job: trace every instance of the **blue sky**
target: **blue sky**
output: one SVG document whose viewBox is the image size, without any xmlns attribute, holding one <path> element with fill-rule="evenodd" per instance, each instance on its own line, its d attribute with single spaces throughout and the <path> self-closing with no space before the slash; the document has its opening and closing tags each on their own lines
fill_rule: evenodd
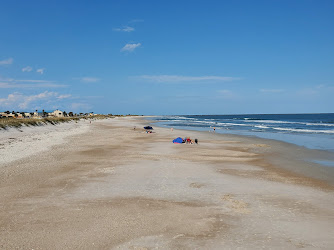
<svg viewBox="0 0 334 250">
<path fill-rule="evenodd" d="M 62 109 L 67 111 L 124 114 L 164 115 L 169 114 L 217 114 L 334 112 L 334 1 L 314 0 L 280 0 L 180 1 L 135 1 L 117 0 L 111 1 L 29 1 L 3 0 L 0 4 L 0 111 L 10 110 L 21 111 Z"/>
</svg>

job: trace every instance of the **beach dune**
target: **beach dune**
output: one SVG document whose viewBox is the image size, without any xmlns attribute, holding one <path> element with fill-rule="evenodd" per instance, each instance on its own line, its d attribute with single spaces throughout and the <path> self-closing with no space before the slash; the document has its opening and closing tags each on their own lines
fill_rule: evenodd
<svg viewBox="0 0 334 250">
<path fill-rule="evenodd" d="M 202 132 L 176 130 L 154 127 L 154 133 L 146 133 L 143 128 L 149 122 L 137 117 L 125 117 L 96 121 L 91 123 L 80 122 L 59 133 L 57 143 L 52 144 L 47 135 L 38 137 L 25 132 L 8 134 L 3 130 L 0 154 L 5 155 L 0 162 L 0 249 L 93 249 L 223 249 L 236 248 L 245 249 L 272 248 L 291 249 L 304 248 L 333 249 L 334 243 L 332 228 L 334 221 L 333 172 L 302 161 L 304 156 L 314 151 L 283 143 L 266 140 Z M 199 144 L 173 144 L 172 140 L 179 136 L 199 139 Z M 40 148 L 45 145 L 44 150 L 33 151 L 33 147 Z M 30 148 L 30 151 L 15 150 L 19 148 Z"/>
</svg>

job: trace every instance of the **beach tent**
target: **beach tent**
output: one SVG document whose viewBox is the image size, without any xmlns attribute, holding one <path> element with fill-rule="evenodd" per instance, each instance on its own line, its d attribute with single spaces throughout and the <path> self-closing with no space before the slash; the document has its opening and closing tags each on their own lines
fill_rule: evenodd
<svg viewBox="0 0 334 250">
<path fill-rule="evenodd" d="M 144 129 L 147 130 L 152 130 L 154 128 L 150 126 L 145 126 Z"/>
<path fill-rule="evenodd" d="M 183 139 L 180 137 L 179 137 L 175 139 L 174 138 L 173 143 L 179 144 L 183 143 Z"/>
</svg>

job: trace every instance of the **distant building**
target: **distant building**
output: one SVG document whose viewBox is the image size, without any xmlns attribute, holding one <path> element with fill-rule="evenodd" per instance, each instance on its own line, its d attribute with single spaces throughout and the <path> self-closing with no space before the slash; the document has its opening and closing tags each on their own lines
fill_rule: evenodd
<svg viewBox="0 0 334 250">
<path fill-rule="evenodd" d="M 0 115 L 3 117 L 5 117 L 9 118 L 10 117 L 15 118 L 15 115 L 11 113 L 8 114 L 7 112 L 1 112 Z"/>
<path fill-rule="evenodd" d="M 34 112 L 33 117 L 36 118 L 40 118 L 44 117 L 44 116 L 43 112 Z"/>
<path fill-rule="evenodd" d="M 58 117 L 64 117 L 64 113 L 63 112 L 59 110 L 56 110 L 48 114 L 51 116 Z"/>
<path fill-rule="evenodd" d="M 31 118 L 32 117 L 31 113 L 25 112 L 24 114 L 26 118 Z"/>
</svg>

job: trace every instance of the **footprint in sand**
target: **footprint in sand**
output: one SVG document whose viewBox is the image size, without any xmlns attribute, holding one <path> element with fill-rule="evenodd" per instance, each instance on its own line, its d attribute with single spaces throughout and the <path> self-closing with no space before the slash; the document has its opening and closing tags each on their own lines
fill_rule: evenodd
<svg viewBox="0 0 334 250">
<path fill-rule="evenodd" d="M 199 183 L 191 183 L 189 186 L 193 188 L 201 188 L 205 186 L 205 184 Z"/>
<path fill-rule="evenodd" d="M 237 200 L 232 197 L 234 196 L 230 194 L 226 194 L 221 198 L 222 200 L 227 202 L 228 203 L 228 207 L 232 209 L 234 212 L 244 214 L 248 214 L 252 211 L 250 211 L 248 203 L 247 203 L 243 201 Z"/>
<path fill-rule="evenodd" d="M 259 147 L 272 147 L 270 145 L 264 144 L 253 144 L 254 146 Z"/>
</svg>

